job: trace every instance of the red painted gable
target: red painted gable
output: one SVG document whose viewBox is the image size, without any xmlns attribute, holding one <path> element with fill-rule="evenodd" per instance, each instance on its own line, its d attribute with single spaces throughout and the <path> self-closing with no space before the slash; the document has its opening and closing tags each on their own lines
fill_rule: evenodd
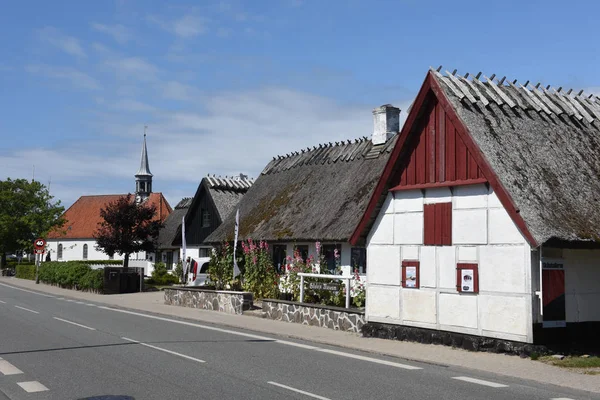
<svg viewBox="0 0 600 400">
<path fill-rule="evenodd" d="M 393 190 L 411 189 L 417 187 L 426 187 L 438 183 L 444 183 L 449 186 L 457 183 L 464 184 L 471 180 L 475 183 L 486 181 L 481 169 L 460 135 L 457 134 L 457 130 L 453 122 L 434 96 L 430 96 L 422 117 L 420 118 L 413 134 L 407 139 L 405 152 L 400 170 L 391 178 Z"/>
<path fill-rule="evenodd" d="M 48 234 L 48 239 L 92 239 L 94 233 L 97 229 L 98 223 L 102 221 L 100 214 L 100 210 L 106 207 L 108 203 L 115 201 L 126 195 L 116 194 L 118 195 L 107 195 L 81 196 L 63 215 L 66 221 L 65 225 L 59 230 L 53 231 Z M 151 193 L 148 201 L 156 206 L 157 211 L 155 216 L 155 220 L 164 221 L 172 210 L 170 205 L 161 193 Z"/>
</svg>

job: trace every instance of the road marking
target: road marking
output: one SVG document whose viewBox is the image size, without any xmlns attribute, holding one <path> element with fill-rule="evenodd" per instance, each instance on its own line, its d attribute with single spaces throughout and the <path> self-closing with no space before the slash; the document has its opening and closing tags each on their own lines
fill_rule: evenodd
<svg viewBox="0 0 600 400">
<path fill-rule="evenodd" d="M 326 349 L 283 340 L 279 340 L 268 337 L 246 333 L 225 329 L 184 321 L 151 315 L 125 310 L 102 306 L 98 306 L 98 308 L 127 314 L 134 315 L 157 320 L 205 329 L 260 340 L 269 341 L 281 344 L 313 350 L 350 358 L 406 369 L 413 370 L 420 370 L 422 368 L 364 356 L 333 350 Z"/>
<path fill-rule="evenodd" d="M 288 386 L 274 382 L 270 381 L 266 383 L 298 393 L 302 394 L 306 396 L 318 399 L 325 400 L 331 400 L 331 399 L 321 396 L 308 392 Z"/>
<path fill-rule="evenodd" d="M 564 398 L 560 397 L 562 398 L 554 398 L 550 400 L 573 400 L 575 399 L 568 398 Z"/>
<path fill-rule="evenodd" d="M 423 368 L 414 366 L 383 360 L 364 356 L 328 349 L 319 348 L 315 348 L 316 351 L 318 351 L 330 354 L 366 361 L 399 368 L 410 370 L 420 370 Z"/>
<path fill-rule="evenodd" d="M 501 384 L 493 382 L 478 379 L 474 378 L 466 377 L 462 376 L 464 377 L 453 377 L 453 379 L 459 380 L 463 381 L 477 384 L 491 387 L 495 388 L 508 387 L 508 385 Z"/>
<path fill-rule="evenodd" d="M 74 302 L 75 300 L 70 299 L 66 299 L 67 302 Z"/>
<path fill-rule="evenodd" d="M 1 283 L 0 284 L 2 286 L 8 287 L 13 289 L 22 291 L 38 295 L 46 297 L 54 298 L 56 296 L 44 294 L 37 292 L 24 289 L 9 285 Z"/>
<path fill-rule="evenodd" d="M 16 306 L 16 305 L 13 307 L 17 308 L 33 313 L 40 314 L 38 313 L 40 312 L 36 311 L 26 308 L 20 306 Z"/>
<path fill-rule="evenodd" d="M 89 303 L 84 305 L 88 306 L 95 306 L 97 305 L 93 304 L 92 304 Z"/>
<path fill-rule="evenodd" d="M 17 384 L 27 392 L 32 393 L 44 391 L 48 391 L 49 389 L 39 382 L 37 381 L 29 381 L 25 382 L 18 382 Z"/>
<path fill-rule="evenodd" d="M 313 350 L 317 349 L 317 347 L 303 344 L 299 343 L 281 340 L 277 340 L 274 342 L 281 344 L 297 347 L 306 349 Z"/>
<path fill-rule="evenodd" d="M 97 330 L 94 328 L 83 325 L 70 321 L 56 317 L 53 317 L 54 319 L 77 326 L 90 330 Z"/>
<path fill-rule="evenodd" d="M 4 375 L 11 375 L 22 374 L 23 372 L 7 361 L 0 358 L 0 372 Z"/>
<path fill-rule="evenodd" d="M 121 337 L 121 339 L 129 341 L 137 344 L 157 350 L 174 355 L 187 359 L 201 363 L 205 363 L 205 361 L 183 354 L 175 352 L 170 350 L 144 343 L 131 339 L 125 337 Z"/>
<path fill-rule="evenodd" d="M 77 304 L 85 304 L 85 303 L 80 301 L 76 301 Z"/>
<path fill-rule="evenodd" d="M 5 304 L 6 304 L 6 302 L 1 300 L 0 299 L 0 303 Z"/>
</svg>

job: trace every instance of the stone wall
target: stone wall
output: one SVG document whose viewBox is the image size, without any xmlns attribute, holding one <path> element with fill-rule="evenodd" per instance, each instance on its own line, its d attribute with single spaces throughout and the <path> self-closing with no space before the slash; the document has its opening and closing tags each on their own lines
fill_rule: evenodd
<svg viewBox="0 0 600 400">
<path fill-rule="evenodd" d="M 364 311 L 350 310 L 343 308 L 279 300 L 265 299 L 262 303 L 263 311 L 265 318 L 270 319 L 298 323 L 306 325 L 314 326 L 359 333 L 365 322 Z"/>
<path fill-rule="evenodd" d="M 194 288 L 176 287 L 174 288 L 168 288 L 164 289 L 164 294 L 165 304 L 224 312 L 231 314 L 242 314 L 244 310 L 249 310 L 253 304 L 253 297 L 252 293 L 246 292 L 219 291 Z"/>
</svg>

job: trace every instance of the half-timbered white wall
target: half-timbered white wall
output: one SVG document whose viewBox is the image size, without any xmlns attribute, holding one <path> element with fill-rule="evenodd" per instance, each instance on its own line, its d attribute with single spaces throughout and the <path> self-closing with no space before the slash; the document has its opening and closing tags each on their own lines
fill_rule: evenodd
<svg viewBox="0 0 600 400">
<path fill-rule="evenodd" d="M 366 311 L 367 321 L 398 324 L 529 342 L 533 341 L 532 326 L 531 249 L 492 190 L 482 185 L 403 191 L 389 194 L 367 239 L 367 278 L 368 282 Z M 423 246 L 424 204 L 452 201 L 452 246 Z M 456 264 L 460 262 L 478 263 L 479 268 L 479 294 L 459 293 L 456 288 Z M 420 289 L 401 288 L 401 265 L 403 260 L 420 260 Z"/>
</svg>

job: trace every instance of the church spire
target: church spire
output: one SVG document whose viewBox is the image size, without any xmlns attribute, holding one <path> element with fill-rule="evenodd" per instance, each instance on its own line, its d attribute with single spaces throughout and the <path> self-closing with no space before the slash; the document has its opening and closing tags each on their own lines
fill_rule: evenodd
<svg viewBox="0 0 600 400">
<path fill-rule="evenodd" d="M 141 160 L 139 169 L 135 175 L 136 181 L 136 200 L 140 202 L 146 199 L 152 192 L 152 178 L 153 176 L 149 169 L 148 155 L 147 151 L 146 138 L 146 133 L 147 125 L 144 128 L 144 137 L 141 155 Z"/>
</svg>

